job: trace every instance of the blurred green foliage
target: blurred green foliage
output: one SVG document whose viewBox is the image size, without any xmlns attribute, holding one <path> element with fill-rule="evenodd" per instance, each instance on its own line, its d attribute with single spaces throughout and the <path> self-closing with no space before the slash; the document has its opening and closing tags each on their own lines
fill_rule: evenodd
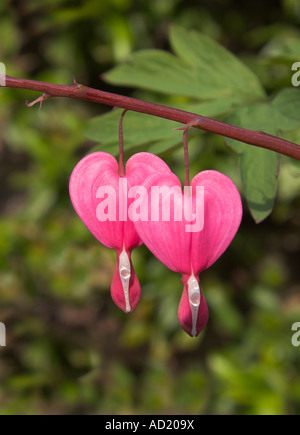
<svg viewBox="0 0 300 435">
<path fill-rule="evenodd" d="M 238 414 L 300 414 L 300 350 L 291 344 L 293 322 L 300 322 L 300 277 L 299 273 L 300 227 L 299 164 L 283 157 L 275 208 L 271 217 L 257 227 L 246 207 L 242 226 L 231 247 L 217 263 L 201 277 L 201 284 L 210 307 L 211 317 L 208 327 L 199 339 L 191 339 L 180 329 L 177 319 L 177 308 L 181 293 L 180 277 L 166 269 L 142 247 L 134 252 L 133 258 L 143 291 L 142 300 L 133 314 L 127 317 L 110 301 L 109 288 L 115 261 L 113 253 L 99 245 L 76 216 L 68 196 L 68 179 L 77 161 L 92 149 L 95 143 L 85 138 L 90 119 L 105 112 L 107 108 L 77 101 L 55 100 L 46 102 L 42 110 L 26 108 L 22 103 L 37 96 L 31 92 L 0 88 L 0 208 L 0 321 L 7 326 L 7 348 L 0 348 L 0 414 L 7 414 L 103 414 L 107 413 Z M 257 75 L 269 94 L 278 93 L 291 83 L 291 63 L 300 61 L 299 38 L 300 2 L 296 0 L 253 2 L 230 0 L 223 1 L 161 0 L 88 0 L 77 2 L 65 0 L 11 0 L 0 3 L 0 61 L 4 62 L 10 75 L 67 84 L 72 83 L 72 76 L 90 86 L 130 95 L 137 95 L 125 87 L 116 88 L 100 80 L 100 75 L 128 58 L 136 50 L 149 48 L 169 50 L 169 23 L 197 30 L 220 42 L 235 54 Z M 238 169 L 238 158 L 227 149 L 222 138 L 205 134 L 190 139 L 191 174 L 210 168 L 225 172 L 241 187 Z M 180 177 L 184 177 L 182 150 L 178 149 L 161 154 Z M 145 90 L 137 96 L 158 100 L 162 98 Z M 300 132 L 296 129 L 289 134 L 290 139 L 300 143 Z"/>
</svg>

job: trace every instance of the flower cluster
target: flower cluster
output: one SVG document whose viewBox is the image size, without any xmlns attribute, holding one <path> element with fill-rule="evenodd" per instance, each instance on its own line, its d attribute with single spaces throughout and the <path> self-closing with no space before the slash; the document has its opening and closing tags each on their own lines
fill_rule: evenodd
<svg viewBox="0 0 300 435">
<path fill-rule="evenodd" d="M 200 286 L 199 276 L 201 272 L 212 266 L 228 247 L 238 230 L 242 216 L 242 207 L 240 195 L 234 183 L 226 176 L 216 171 L 208 170 L 197 174 L 183 192 L 180 181 L 163 160 L 149 153 L 139 153 L 128 159 L 124 175 L 120 175 L 117 161 L 109 153 L 97 152 L 89 155 L 79 162 L 72 174 L 70 182 L 70 196 L 76 212 L 86 226 L 101 244 L 116 251 L 117 263 L 111 286 L 111 294 L 114 301 L 125 313 L 131 312 L 136 306 L 141 296 L 141 288 L 131 261 L 131 251 L 144 243 L 159 260 L 171 270 L 181 274 L 184 288 L 178 311 L 179 322 L 184 330 L 191 336 L 197 336 L 208 323 L 208 308 Z M 154 198 L 152 192 L 158 193 Z M 192 224 L 198 220 L 197 226 Z"/>
</svg>

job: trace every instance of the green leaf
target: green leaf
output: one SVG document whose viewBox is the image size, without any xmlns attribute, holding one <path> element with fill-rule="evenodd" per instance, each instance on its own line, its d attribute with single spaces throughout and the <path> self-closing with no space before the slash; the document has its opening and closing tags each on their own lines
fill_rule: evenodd
<svg viewBox="0 0 300 435">
<path fill-rule="evenodd" d="M 201 96 L 201 89 L 202 87 L 197 78 L 196 69 L 188 68 L 185 62 L 166 52 L 158 50 L 142 50 L 133 54 L 130 63 L 118 66 L 105 74 L 104 77 L 107 82 L 120 85 L 129 86 L 159 92 L 165 94 L 181 95 L 191 97 Z M 203 97 L 207 97 L 206 93 L 204 88 Z"/>
<path fill-rule="evenodd" d="M 212 39 L 207 36 L 195 31 L 189 31 L 178 26 L 172 26 L 170 34 L 171 45 L 176 54 L 187 63 L 189 67 L 197 70 L 198 79 L 207 92 L 219 98 L 225 95 L 233 95 L 238 99 L 242 100 L 246 98 L 251 100 L 265 98 L 265 93 L 256 75 L 243 63 L 234 55 Z"/>
<path fill-rule="evenodd" d="M 248 204 L 253 217 L 258 224 L 269 216 L 273 209 L 277 190 L 277 186 L 279 166 L 279 156 L 267 150 L 266 150 L 260 148 L 252 152 L 248 151 L 243 154 L 241 158 L 241 172 L 242 180 Z"/>
<path fill-rule="evenodd" d="M 124 143 L 125 150 L 128 150 L 139 147 L 145 149 L 150 143 L 167 140 L 170 147 L 175 145 L 182 141 L 182 132 L 173 130 L 181 126 L 181 124 L 155 117 L 134 112 L 129 112 L 125 115 L 123 123 Z M 90 139 L 101 143 L 101 149 L 112 152 L 112 150 L 117 151 L 119 142 L 118 130 L 119 126 L 119 122 L 122 111 L 121 108 L 95 118 L 88 122 L 86 136 Z"/>
<path fill-rule="evenodd" d="M 278 129 L 282 131 L 287 131 L 296 128 L 300 126 L 300 90 L 293 88 L 287 88 L 280 91 L 274 99 L 272 103 L 273 107 L 276 111 Z"/>
<path fill-rule="evenodd" d="M 182 126 L 182 124 L 160 118 L 129 111 L 125 116 L 123 124 L 125 151 L 143 151 L 148 150 L 153 153 L 159 154 L 172 149 L 182 142 L 182 132 L 173 130 Z M 115 155 L 118 153 L 119 145 L 118 129 L 122 109 L 117 109 L 95 118 L 88 122 L 85 134 L 87 138 L 102 144 L 94 149 L 94 151 L 99 150 L 105 151 Z M 205 116 L 216 116 L 228 113 L 233 104 L 233 99 L 227 99 L 225 100 L 217 100 L 203 103 L 185 104 L 177 105 L 177 108 L 189 111 L 193 113 Z"/>
<path fill-rule="evenodd" d="M 171 151 L 177 149 L 179 145 L 180 147 L 182 144 L 182 133 L 179 138 L 181 140 L 174 142 L 174 140 L 172 139 L 164 139 L 157 141 L 152 144 L 150 144 L 146 151 L 148 151 L 154 154 L 160 154 Z"/>
<path fill-rule="evenodd" d="M 218 117 L 218 116 L 230 113 L 237 104 L 235 97 L 229 97 L 225 99 L 218 99 L 204 102 L 192 103 L 187 103 L 183 105 L 176 105 L 176 108 L 190 112 L 196 114 L 208 117 Z"/>
<path fill-rule="evenodd" d="M 263 56 L 267 58 L 272 59 L 290 64 L 294 62 L 299 61 L 300 57 L 300 38 L 293 36 L 281 35 L 283 36 L 276 37 L 269 42 L 263 51 Z"/>
<path fill-rule="evenodd" d="M 226 138 L 228 145 L 241 155 L 240 167 L 242 182 L 245 194 L 252 215 L 257 224 L 269 216 L 273 209 L 277 188 L 277 184 L 279 168 L 279 155 L 271 151 L 245 144 L 232 139 Z M 274 109 L 270 104 L 265 103 L 242 107 L 225 121 L 230 124 L 254 130 L 264 131 L 264 132 L 275 135 L 277 132 L 277 123 Z"/>
<path fill-rule="evenodd" d="M 114 84 L 130 86 L 166 94 L 170 94 L 190 97 L 194 99 L 219 99 L 233 98 L 237 102 L 248 102 L 265 98 L 265 94 L 256 76 L 240 61 L 236 57 L 210 38 L 197 32 L 189 32 L 177 26 L 173 26 L 170 33 L 171 45 L 178 56 L 159 50 L 144 50 L 134 53 L 130 62 L 113 69 L 104 76 L 107 81 Z"/>
<path fill-rule="evenodd" d="M 129 86 L 162 94 L 169 95 L 169 100 L 165 104 L 172 107 L 193 113 L 209 117 L 216 117 L 229 114 L 235 107 L 255 101 L 265 99 L 265 94 L 258 79 L 252 71 L 231 53 L 219 44 L 208 37 L 197 32 L 187 31 L 177 26 L 172 26 L 170 32 L 170 41 L 175 55 L 161 50 L 142 50 L 133 54 L 130 62 L 120 65 L 105 74 L 105 79 L 110 83 Z M 182 135 L 171 130 L 179 125 L 162 119 L 157 119 L 138 114 L 128 113 L 124 121 L 124 133 L 125 147 L 127 151 L 139 147 L 158 153 L 170 150 L 178 145 L 182 140 Z M 116 153 L 118 148 L 118 127 L 120 112 L 115 112 L 96 118 L 89 123 L 86 134 L 88 138 L 101 143 L 101 149 Z M 182 104 L 179 99 L 185 99 Z"/>
</svg>

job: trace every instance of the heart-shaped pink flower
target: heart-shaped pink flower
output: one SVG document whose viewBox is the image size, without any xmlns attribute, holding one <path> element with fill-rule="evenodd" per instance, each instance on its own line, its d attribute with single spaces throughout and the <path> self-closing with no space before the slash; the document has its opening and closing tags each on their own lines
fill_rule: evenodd
<svg viewBox="0 0 300 435">
<path fill-rule="evenodd" d="M 127 196 L 130 189 L 143 184 L 149 175 L 171 173 L 169 167 L 157 156 L 147 153 L 137 153 L 127 161 L 125 176 L 120 177 L 118 171 L 118 164 L 115 158 L 109 154 L 102 152 L 95 152 L 82 159 L 73 170 L 70 181 L 70 196 L 74 207 L 78 215 L 85 225 L 101 244 L 117 252 L 117 265 L 111 287 L 111 294 L 114 301 L 123 311 L 128 312 L 132 311 L 139 301 L 141 291 L 139 282 L 131 262 L 131 251 L 143 243 L 137 233 L 128 213 L 128 209 L 135 199 Z"/>
<path fill-rule="evenodd" d="M 172 173 L 161 175 L 154 174 L 148 178 L 144 185 L 148 192 L 144 197 L 142 206 L 148 210 L 148 220 L 135 222 L 136 229 L 140 237 L 151 252 L 164 264 L 173 271 L 181 274 L 184 287 L 178 314 L 180 323 L 184 330 L 192 336 L 197 336 L 205 326 L 208 320 L 208 309 L 199 284 L 199 274 L 211 266 L 225 251 L 234 237 L 239 227 L 242 216 L 242 205 L 239 193 L 233 182 L 226 176 L 216 171 L 204 171 L 195 176 L 191 183 L 191 187 L 186 188 L 183 195 L 180 180 Z"/>
</svg>

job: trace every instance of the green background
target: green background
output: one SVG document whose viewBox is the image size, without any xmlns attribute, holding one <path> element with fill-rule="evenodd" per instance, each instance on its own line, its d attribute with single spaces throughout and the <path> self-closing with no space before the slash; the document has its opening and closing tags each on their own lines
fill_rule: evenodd
<svg viewBox="0 0 300 435">
<path fill-rule="evenodd" d="M 73 168 L 82 157 L 95 148 L 95 142 L 90 139 L 91 119 L 111 109 L 74 100 L 54 99 L 46 102 L 42 110 L 25 108 L 24 101 L 37 98 L 37 93 L 2 88 L 0 94 L 0 319 L 7 326 L 7 348 L 0 348 L 0 414 L 139 414 L 298 414 L 300 410 L 300 349 L 292 346 L 292 324 L 300 321 L 300 283 L 299 264 L 300 242 L 300 165 L 282 157 L 277 196 L 273 213 L 259 225 L 255 224 L 245 200 L 243 222 L 234 242 L 220 260 L 201 276 L 201 286 L 209 305 L 211 317 L 205 332 L 197 339 L 191 339 L 180 329 L 177 319 L 177 309 L 182 291 L 180 277 L 166 269 L 143 246 L 134 252 L 133 259 L 142 287 L 142 300 L 133 314 L 125 316 L 111 301 L 109 287 L 115 264 L 114 253 L 103 247 L 90 235 L 73 210 L 68 193 L 68 181 Z M 3 1 L 0 6 L 0 61 L 5 63 L 8 75 L 72 85 L 73 75 L 80 84 L 164 103 L 167 97 L 145 90 L 135 91 L 124 85 L 115 86 L 101 75 L 129 58 L 135 50 L 148 49 L 170 50 L 170 24 L 196 30 L 221 43 L 241 59 L 259 78 L 269 97 L 291 86 L 291 64 L 300 61 L 299 29 L 300 5 L 299 0 L 265 1 L 218 0 L 196 1 L 147 0 L 25 1 Z M 244 195 L 239 169 L 240 157 L 225 146 L 223 138 L 210 134 L 191 137 L 190 146 L 192 176 L 203 169 L 217 169 L 231 176 Z M 183 150 L 169 147 L 161 155 L 183 181 L 184 175 Z M 300 130 L 293 130 L 288 137 L 300 144 Z M 186 102 L 170 96 L 173 105 Z"/>
</svg>

